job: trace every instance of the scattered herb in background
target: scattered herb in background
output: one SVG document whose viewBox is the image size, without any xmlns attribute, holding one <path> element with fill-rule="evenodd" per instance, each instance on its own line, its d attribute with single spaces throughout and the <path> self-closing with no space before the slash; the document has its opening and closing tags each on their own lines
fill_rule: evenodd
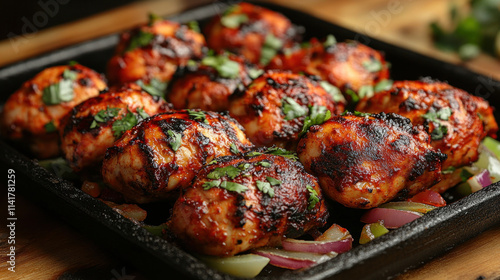
<svg viewBox="0 0 500 280">
<path fill-rule="evenodd" d="M 167 82 L 163 82 L 155 78 L 152 78 L 149 84 L 146 84 L 141 80 L 136 81 L 136 85 L 137 83 L 142 89 L 148 93 L 153 96 L 159 96 L 163 98 L 164 98 L 165 92 L 168 85 L 168 83 Z"/>
<path fill-rule="evenodd" d="M 261 50 L 261 52 L 260 63 L 263 65 L 267 65 L 270 61 L 277 53 L 278 50 L 282 48 L 283 44 L 283 42 L 278 38 L 273 35 L 273 34 L 270 33 L 266 36 L 264 44 Z"/>
<path fill-rule="evenodd" d="M 240 69 L 240 65 L 236 62 L 229 59 L 227 55 L 223 54 L 224 55 L 212 56 L 207 56 L 202 59 L 201 64 L 207 66 L 213 67 L 217 71 L 221 77 L 225 78 L 229 78 L 233 79 L 238 77 Z"/>
<path fill-rule="evenodd" d="M 48 86 L 43 89 L 42 97 L 42 101 L 47 105 L 55 105 L 59 104 L 63 102 L 67 102 L 72 101 L 74 97 L 73 86 L 73 81 L 77 78 L 77 73 L 73 71 L 69 70 L 65 70 L 62 75 L 63 79 L 59 82 Z"/>
<path fill-rule="evenodd" d="M 126 50 L 126 52 L 131 51 L 137 48 L 143 47 L 149 45 L 154 38 L 155 36 L 153 33 L 147 32 L 140 30 L 139 31 L 139 32 L 132 37 Z"/>
<path fill-rule="evenodd" d="M 285 115 L 285 120 L 290 120 L 306 115 L 308 111 L 307 108 L 304 107 L 299 104 L 293 99 L 289 97 L 285 97 L 282 101 L 282 110 Z"/>
<path fill-rule="evenodd" d="M 430 27 L 435 46 L 444 51 L 450 51 L 457 52 L 462 60 L 466 60 L 474 58 L 482 51 L 500 57 L 500 0 L 470 0 L 470 11 L 465 15 L 460 14 L 456 5 L 452 5 L 449 16 L 451 21 L 451 29 L 446 29 L 437 22 L 431 22 Z"/>
<path fill-rule="evenodd" d="M 54 123 L 52 119 L 51 121 L 45 124 L 44 127 L 45 131 L 48 133 L 57 131 L 57 128 Z"/>
</svg>

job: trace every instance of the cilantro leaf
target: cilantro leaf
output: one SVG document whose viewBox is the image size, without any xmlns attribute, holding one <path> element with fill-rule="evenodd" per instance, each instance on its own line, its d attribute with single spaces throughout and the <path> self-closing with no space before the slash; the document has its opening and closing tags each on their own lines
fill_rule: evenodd
<svg viewBox="0 0 500 280">
<path fill-rule="evenodd" d="M 248 157 L 253 157 L 258 156 L 263 154 L 263 153 L 255 151 L 251 151 L 252 152 L 248 152 L 247 154 L 244 155 Z"/>
<path fill-rule="evenodd" d="M 319 83 L 324 90 L 331 96 L 335 102 L 345 102 L 345 99 L 341 92 L 339 88 L 333 85 L 326 81 L 320 81 Z"/>
<path fill-rule="evenodd" d="M 393 81 L 389 79 L 384 79 L 377 83 L 374 87 L 374 92 L 379 92 L 383 91 L 388 90 L 392 87 L 393 83 Z"/>
<path fill-rule="evenodd" d="M 369 98 L 373 96 L 374 94 L 374 87 L 370 85 L 364 85 L 362 86 L 361 86 L 358 92 L 358 96 L 360 99 L 365 98 Z"/>
<path fill-rule="evenodd" d="M 229 78 L 233 79 L 238 77 L 240 69 L 240 65 L 236 62 L 229 59 L 227 55 L 219 55 L 217 56 L 207 56 L 202 59 L 201 64 L 207 66 L 213 67 L 217 71 L 221 77 L 225 78 Z"/>
<path fill-rule="evenodd" d="M 114 132 L 114 136 L 118 138 L 119 137 L 126 131 L 129 130 L 135 126 L 138 122 L 137 116 L 131 112 L 129 110 L 126 115 L 121 119 L 114 121 L 112 127 L 112 131 Z"/>
<path fill-rule="evenodd" d="M 45 131 L 48 133 L 57 131 L 57 128 L 54 123 L 52 119 L 51 121 L 45 124 L 44 127 Z"/>
<path fill-rule="evenodd" d="M 209 124 L 208 119 L 207 121 L 206 116 L 204 112 L 203 111 L 199 111 L 188 109 L 187 108 L 188 115 L 195 120 L 200 121 L 206 124 Z M 232 144 L 234 144 L 233 142 Z"/>
<path fill-rule="evenodd" d="M 259 180 L 256 180 L 256 185 L 258 189 L 259 190 L 263 193 L 268 195 L 270 198 L 274 197 L 274 190 L 271 185 L 271 184 L 267 182 L 263 182 Z"/>
<path fill-rule="evenodd" d="M 255 79 L 264 73 L 264 70 L 255 68 L 252 68 L 248 69 L 248 75 L 253 79 Z"/>
<path fill-rule="evenodd" d="M 257 163 L 256 164 L 256 165 L 264 167 L 271 167 L 271 164 L 269 162 L 265 161 L 261 161 Z"/>
<path fill-rule="evenodd" d="M 265 41 L 262 48 L 261 47 L 261 52 L 260 63 L 263 65 L 267 65 L 271 60 L 277 53 L 278 50 L 282 48 L 283 44 L 283 43 L 280 39 L 276 37 L 271 33 L 270 33 L 266 35 Z"/>
<path fill-rule="evenodd" d="M 136 81 L 136 85 L 137 83 L 142 89 L 143 90 L 153 96 L 159 96 L 164 98 L 165 92 L 168 85 L 168 82 L 163 82 L 155 78 L 150 79 L 150 83 L 146 85 L 142 80 L 140 80 Z"/>
<path fill-rule="evenodd" d="M 68 69 L 67 69 L 65 70 L 64 70 L 63 74 L 63 78 L 69 80 L 74 81 L 77 77 L 78 73 L 74 71 L 72 71 Z"/>
<path fill-rule="evenodd" d="M 327 107 L 314 105 L 310 109 L 309 116 L 305 117 L 304 124 L 302 130 L 299 134 L 299 137 L 306 133 L 309 128 L 314 125 L 319 125 L 323 123 L 331 118 L 331 112 L 325 108 Z"/>
<path fill-rule="evenodd" d="M 229 191 L 233 191 L 238 193 L 245 192 L 248 188 L 245 186 L 241 184 L 233 182 L 227 181 L 223 181 L 220 185 L 220 187 L 225 189 Z"/>
<path fill-rule="evenodd" d="M 351 97 L 351 101 L 354 103 L 355 103 L 359 102 L 360 98 L 357 94 L 356 92 L 351 89 L 346 89 L 345 92 L 347 95 Z"/>
<path fill-rule="evenodd" d="M 230 146 L 230 151 L 234 154 L 239 154 L 240 152 L 237 146 L 235 145 L 237 144 L 231 143 Z"/>
<path fill-rule="evenodd" d="M 136 113 L 137 111 L 137 113 L 141 119 L 141 120 L 145 119 L 149 117 L 149 114 L 146 113 L 143 108 L 137 108 Z"/>
<path fill-rule="evenodd" d="M 285 120 L 290 120 L 306 115 L 308 110 L 299 104 L 293 99 L 289 97 L 285 97 L 282 101 L 282 110 L 285 115 Z"/>
<path fill-rule="evenodd" d="M 282 156 L 292 160 L 298 160 L 297 154 L 295 152 L 286 150 L 281 148 L 275 147 L 270 147 L 272 148 L 268 148 L 265 153 L 268 154 Z"/>
<path fill-rule="evenodd" d="M 187 25 L 189 29 L 199 33 L 200 32 L 200 28 L 198 22 L 196 21 L 189 21 L 187 24 Z"/>
<path fill-rule="evenodd" d="M 220 20 L 222 25 L 229 28 L 237 28 L 242 24 L 248 22 L 249 19 L 247 15 L 245 14 L 227 14 L 229 15 L 224 15 Z"/>
<path fill-rule="evenodd" d="M 448 127 L 443 125 L 438 125 L 431 133 L 431 139 L 434 140 L 439 140 L 443 138 L 447 133 L 448 131 Z"/>
<path fill-rule="evenodd" d="M 128 46 L 125 52 L 128 52 L 133 50 L 137 48 L 143 47 L 148 45 L 151 43 L 155 36 L 153 33 L 148 32 L 141 30 L 139 30 L 139 31 L 136 35 L 131 38 Z"/>
<path fill-rule="evenodd" d="M 383 67 L 381 62 L 378 60 L 374 58 L 370 58 L 372 59 L 363 62 L 362 64 L 365 69 L 370 72 L 377 72 L 381 70 L 382 70 Z"/>
<path fill-rule="evenodd" d="M 324 47 L 327 48 L 333 46 L 337 43 L 337 41 L 334 35 L 330 34 L 329 34 L 326 38 L 323 44 Z"/>
<path fill-rule="evenodd" d="M 178 150 L 182 143 L 182 134 L 180 133 L 175 132 L 171 130 L 167 130 L 167 133 L 170 137 L 169 143 L 171 147 L 174 152 Z"/>
<path fill-rule="evenodd" d="M 269 176 L 266 176 L 266 180 L 273 186 L 278 186 L 282 184 L 282 182 L 281 181 Z"/>
<path fill-rule="evenodd" d="M 309 193 L 308 204 L 308 210 L 310 210 L 314 208 L 315 206 L 319 201 L 318 193 L 316 191 L 312 186 L 308 185 L 307 184 L 306 189 L 307 189 Z"/>
<path fill-rule="evenodd" d="M 110 108 L 108 107 L 104 110 L 100 110 L 94 117 L 94 119 L 90 127 L 91 129 L 96 127 L 100 124 L 97 123 L 103 123 L 108 121 L 113 118 L 117 116 L 121 109 L 119 108 Z"/>
<path fill-rule="evenodd" d="M 210 180 L 212 181 L 207 181 L 202 185 L 204 188 L 204 190 L 208 190 L 214 187 L 219 187 L 221 183 L 221 180 Z"/>
<path fill-rule="evenodd" d="M 42 97 L 42 101 L 47 105 L 55 105 L 59 104 L 63 102 L 67 102 L 72 101 L 74 97 L 73 86 L 73 81 L 68 79 L 64 79 L 59 82 L 48 86 L 43 89 Z"/>
<path fill-rule="evenodd" d="M 241 172 L 242 171 L 238 168 L 233 166 L 227 166 L 223 167 L 218 167 L 216 168 L 211 172 L 207 175 L 207 178 L 212 179 L 219 179 L 225 176 L 230 177 L 228 178 L 233 179 L 238 176 Z"/>
<path fill-rule="evenodd" d="M 247 169 L 250 168 L 251 164 L 247 163 L 242 163 L 238 165 L 238 169 L 242 170 L 242 171 Z"/>
</svg>

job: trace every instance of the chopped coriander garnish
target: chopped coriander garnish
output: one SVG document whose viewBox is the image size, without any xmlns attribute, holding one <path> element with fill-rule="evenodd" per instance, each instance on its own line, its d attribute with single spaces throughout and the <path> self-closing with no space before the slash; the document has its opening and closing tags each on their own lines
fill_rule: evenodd
<svg viewBox="0 0 500 280">
<path fill-rule="evenodd" d="M 332 46 L 336 44 L 337 42 L 337 41 L 334 35 L 330 34 L 326 37 L 326 38 L 323 44 L 324 47 L 327 48 Z"/>
<path fill-rule="evenodd" d="M 67 69 L 65 70 L 64 70 L 63 74 L 63 78 L 69 80 L 74 81 L 77 77 L 78 73 L 74 71 L 72 71 L 68 69 Z"/>
<path fill-rule="evenodd" d="M 182 141 L 182 134 L 180 133 L 175 132 L 171 130 L 168 130 L 167 133 L 170 137 L 169 143 L 171 147 L 174 152 L 178 150 L 181 145 Z"/>
<path fill-rule="evenodd" d="M 443 174 L 449 174 L 453 173 L 456 169 L 455 167 L 451 166 L 449 167 L 441 172 Z"/>
<path fill-rule="evenodd" d="M 354 103 L 360 102 L 359 101 L 360 99 L 356 92 L 351 89 L 346 89 L 345 92 L 347 95 L 351 97 L 351 101 Z"/>
<path fill-rule="evenodd" d="M 149 22 L 148 20 L 148 25 L 151 26 L 157 21 L 160 20 L 162 20 L 162 17 L 158 15 L 153 13 L 149 13 L 148 18 Z"/>
<path fill-rule="evenodd" d="M 255 68 L 250 68 L 248 71 L 248 75 L 253 79 L 255 79 L 264 73 L 264 70 Z"/>
<path fill-rule="evenodd" d="M 64 79 L 59 82 L 48 86 L 43 89 L 42 100 L 46 105 L 55 105 L 73 100 L 74 96 L 73 87 L 73 81 L 69 79 Z"/>
<path fill-rule="evenodd" d="M 323 123 L 331 118 L 331 112 L 324 106 L 319 106 L 315 105 L 310 108 L 309 115 L 305 118 L 304 123 L 302 130 L 299 134 L 299 137 L 306 133 L 309 128 L 314 125 L 319 125 Z"/>
<path fill-rule="evenodd" d="M 187 110 L 189 116 L 195 120 L 200 121 L 206 124 L 209 124 L 208 119 L 207 121 L 206 116 L 204 112 L 203 111 L 199 111 L 188 109 Z"/>
<path fill-rule="evenodd" d="M 308 110 L 299 104 L 293 99 L 289 97 L 285 97 L 282 101 L 282 110 L 285 115 L 285 120 L 290 120 L 306 115 Z"/>
<path fill-rule="evenodd" d="M 382 64 L 379 60 L 372 58 L 371 59 L 363 62 L 362 64 L 365 69 L 370 72 L 377 72 L 381 70 L 382 68 Z"/>
<path fill-rule="evenodd" d="M 271 167 L 271 164 L 269 162 L 265 161 L 261 161 L 255 164 L 263 167 Z"/>
<path fill-rule="evenodd" d="M 241 172 L 242 171 L 238 168 L 233 166 L 228 166 L 224 167 L 218 167 L 216 168 L 211 172 L 207 175 L 207 178 L 212 179 L 219 179 L 225 176 L 230 177 L 228 178 L 233 179 L 238 176 Z"/>
<path fill-rule="evenodd" d="M 245 14 L 227 14 L 229 15 L 224 15 L 221 19 L 221 24 L 226 27 L 231 28 L 237 28 L 242 24 L 248 22 L 249 19 L 247 15 Z"/>
<path fill-rule="evenodd" d="M 320 81 L 319 83 L 324 90 L 332 96 L 333 100 L 336 102 L 345 102 L 345 99 L 340 90 L 335 86 L 326 81 Z"/>
<path fill-rule="evenodd" d="M 370 85 L 364 85 L 362 86 L 361 86 L 358 92 L 358 96 L 360 99 L 365 98 L 369 98 L 373 96 L 374 94 L 374 87 Z"/>
<path fill-rule="evenodd" d="M 149 117 L 149 115 L 145 112 L 143 108 L 137 108 L 136 112 L 137 112 L 141 119 L 145 119 Z"/>
<path fill-rule="evenodd" d="M 155 78 L 152 78 L 147 86 L 142 80 L 140 80 L 136 81 L 136 85 L 137 83 L 142 89 L 148 93 L 153 96 L 157 96 L 164 97 L 164 94 L 168 84 L 168 82 L 163 82 Z"/>
<path fill-rule="evenodd" d="M 143 47 L 149 45 L 154 38 L 156 36 L 152 33 L 143 31 L 144 30 L 139 30 L 139 31 L 136 35 L 131 38 L 128 46 L 126 50 L 126 52 L 131 51 L 137 48 Z"/>
<path fill-rule="evenodd" d="M 189 29 L 194 31 L 196 32 L 200 32 L 200 28 L 198 22 L 196 21 L 191 21 L 187 23 L 187 25 Z"/>
<path fill-rule="evenodd" d="M 316 191 L 312 186 L 308 185 L 307 184 L 306 189 L 307 189 L 309 193 L 308 204 L 308 210 L 313 209 L 315 206 L 319 201 L 318 193 Z"/>
<path fill-rule="evenodd" d="M 207 163 L 209 165 L 218 163 L 219 162 L 215 159 L 213 159 L 213 160 Z"/>
<path fill-rule="evenodd" d="M 431 133 L 431 139 L 434 140 L 439 140 L 443 138 L 447 133 L 448 131 L 448 127 L 442 124 L 440 120 L 448 121 L 452 114 L 452 112 L 451 108 L 447 107 L 439 109 L 437 112 L 434 110 L 429 110 L 426 114 L 422 115 L 422 118 L 426 119 L 434 123 L 435 124 L 435 128 L 434 129 Z"/>
<path fill-rule="evenodd" d="M 129 110 L 126 115 L 121 119 L 115 121 L 112 126 L 112 131 L 114 132 L 114 136 L 118 138 L 119 137 L 126 131 L 134 127 L 138 122 L 137 116 L 131 112 Z"/>
<path fill-rule="evenodd" d="M 447 133 L 448 131 L 448 127 L 440 124 L 440 125 L 435 128 L 431 133 L 431 139 L 434 140 L 439 140 L 443 138 Z"/>
<path fill-rule="evenodd" d="M 233 79 L 238 77 L 240 69 L 240 65 L 236 62 L 229 59 L 227 55 L 219 55 L 217 56 L 207 56 L 202 59 L 201 64 L 207 66 L 213 67 L 217 71 L 221 77 L 225 78 L 229 78 Z"/>
<path fill-rule="evenodd" d="M 256 180 L 256 185 L 258 189 L 259 190 L 263 193 L 268 195 L 270 198 L 274 197 L 274 190 L 271 185 L 271 184 L 267 182 L 263 182 L 259 180 Z"/>
<path fill-rule="evenodd" d="M 269 147 L 265 153 L 268 154 L 282 156 L 292 160 L 297 160 L 298 158 L 296 153 L 295 152 L 286 150 L 281 148 L 275 147 L 271 147 L 270 149 Z"/>
<path fill-rule="evenodd" d="M 278 50 L 282 48 L 283 44 L 283 43 L 280 39 L 276 37 L 271 33 L 268 33 L 266 37 L 262 48 L 261 51 L 260 63 L 263 65 L 267 65 L 270 61 L 276 54 Z"/>
<path fill-rule="evenodd" d="M 238 193 L 245 192 L 248 188 L 245 186 L 241 184 L 233 182 L 227 181 L 222 181 L 219 187 L 223 188 L 229 191 L 233 191 Z"/>
<path fill-rule="evenodd" d="M 214 187 L 219 187 L 221 183 L 221 180 L 210 180 L 212 181 L 208 181 L 203 184 L 204 190 L 208 190 Z"/>
<path fill-rule="evenodd" d="M 263 153 L 255 151 L 252 151 L 248 153 L 247 152 L 246 156 L 251 157 L 262 155 Z"/>
<path fill-rule="evenodd" d="M 242 170 L 242 171 L 247 169 L 250 168 L 251 164 L 247 163 L 242 163 L 238 165 L 238 169 Z"/>
<path fill-rule="evenodd" d="M 106 122 L 115 117 L 118 116 L 119 111 L 120 113 L 121 108 L 111 108 L 107 107 L 105 110 L 100 110 L 94 117 L 94 119 L 90 127 L 92 129 L 98 126 L 99 124 L 97 123 L 102 123 Z"/>
<path fill-rule="evenodd" d="M 73 60 L 72 60 L 68 62 L 69 67 L 70 66 L 74 66 L 79 64 L 77 61 Z"/>
<path fill-rule="evenodd" d="M 380 92 L 385 90 L 389 90 L 392 86 L 393 85 L 393 81 L 389 79 L 384 79 L 377 83 L 374 87 L 374 92 Z"/>
<path fill-rule="evenodd" d="M 353 115 L 361 117 L 365 117 L 373 115 L 370 113 L 361 112 L 357 111 L 355 111 L 354 110 Z"/>
<path fill-rule="evenodd" d="M 269 176 L 266 176 L 266 180 L 273 186 L 278 186 L 282 184 L 282 182 L 281 181 Z"/>
<path fill-rule="evenodd" d="M 57 128 L 54 123 L 52 119 L 51 121 L 45 124 L 44 127 L 45 131 L 48 133 L 57 131 Z"/>
<path fill-rule="evenodd" d="M 230 146 L 230 151 L 234 154 L 239 154 L 240 152 L 237 146 L 235 145 L 237 144 L 231 143 Z"/>
</svg>

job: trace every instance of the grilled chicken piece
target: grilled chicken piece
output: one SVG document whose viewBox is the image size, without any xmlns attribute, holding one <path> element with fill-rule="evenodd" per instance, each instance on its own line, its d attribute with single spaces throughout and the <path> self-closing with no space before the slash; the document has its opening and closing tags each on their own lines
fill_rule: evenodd
<svg viewBox="0 0 500 280">
<path fill-rule="evenodd" d="M 190 59 L 197 59 L 202 57 L 205 40 L 201 34 L 175 22 L 164 20 L 156 20 L 152 19 L 150 23 L 141 26 L 131 31 L 122 34 L 114 55 L 108 63 L 107 74 L 110 84 L 119 84 L 129 82 L 135 82 L 142 79 L 145 84 L 165 83 L 169 81 L 179 66 L 185 66 Z"/>
<path fill-rule="evenodd" d="M 312 110 L 307 106 L 323 106 L 333 114 L 338 114 L 344 111 L 344 105 L 343 98 L 337 102 L 316 80 L 294 73 L 279 71 L 268 71 L 253 81 L 244 92 L 235 92 L 230 103 L 229 109 L 230 115 L 236 119 L 245 129 L 247 135 L 256 146 L 270 146 L 275 145 L 289 149 L 294 150 L 298 141 L 298 136 L 302 129 L 306 116 L 310 115 Z"/>
<path fill-rule="evenodd" d="M 128 202 L 144 203 L 174 198 L 178 195 L 179 190 L 190 185 L 192 179 L 205 163 L 209 162 L 216 157 L 246 151 L 253 146 L 247 139 L 240 125 L 231 118 L 216 113 L 191 110 L 183 110 L 159 114 L 148 119 L 128 131 L 109 148 L 106 152 L 102 168 L 103 180 L 112 188 L 121 193 Z"/>
<path fill-rule="evenodd" d="M 372 116 L 358 116 L 350 114 L 334 117 L 322 124 L 313 126 L 300 141 L 297 150 L 300 160 L 304 164 L 305 169 L 318 177 L 322 188 L 325 194 L 334 200 L 348 207 L 366 209 L 375 207 L 393 199 L 404 199 L 430 187 L 439 181 L 442 161 L 446 159 L 446 155 L 435 151 L 430 144 L 429 135 L 419 128 L 412 126 L 410 120 L 395 114 L 380 113 Z"/>
<path fill-rule="evenodd" d="M 332 36 L 322 43 L 316 38 L 311 39 L 309 43 L 305 47 L 296 46 L 274 57 L 265 69 L 274 69 L 289 70 L 295 73 L 303 72 L 312 75 L 316 75 L 335 86 L 345 93 L 348 89 L 358 92 L 364 86 L 373 86 L 385 79 L 389 79 L 389 73 L 388 66 L 382 53 L 358 42 L 354 41 L 336 43 Z M 345 98 L 351 98 L 347 94 Z"/>
<path fill-rule="evenodd" d="M 26 145 L 33 155 L 39 158 L 47 158 L 57 156 L 59 152 L 58 129 L 62 118 L 76 105 L 86 99 L 96 96 L 107 87 L 106 83 L 99 73 L 81 65 L 77 64 L 71 66 L 67 65 L 47 68 L 30 80 L 25 82 L 20 89 L 10 96 L 4 106 L 1 114 L 0 127 L 2 136 L 6 138 Z"/>
<path fill-rule="evenodd" d="M 221 112 L 229 110 L 229 96 L 240 86 L 248 86 L 252 80 L 248 71 L 258 71 L 256 68 L 246 63 L 242 57 L 230 54 L 223 54 L 216 56 L 208 56 L 203 59 L 199 67 L 194 69 L 186 68 L 187 73 L 180 75 L 172 80 L 167 99 L 173 104 L 175 109 L 199 109 L 207 111 L 214 111 Z"/>
<path fill-rule="evenodd" d="M 295 238 L 309 230 L 325 225 L 328 214 L 322 194 L 316 178 L 305 172 L 302 166 L 299 162 L 281 156 L 265 154 L 259 154 L 255 156 L 229 156 L 216 159 L 217 163 L 205 166 L 198 174 L 191 187 L 185 189 L 174 205 L 170 228 L 179 242 L 189 250 L 204 254 L 218 256 L 231 256 L 253 248 L 278 245 L 284 237 Z"/>
<path fill-rule="evenodd" d="M 285 46 L 291 45 L 294 39 L 298 34 L 298 30 L 292 26 L 291 21 L 281 14 L 264 8 L 247 3 L 239 3 L 229 8 L 220 16 L 215 17 L 206 27 L 205 31 L 208 47 L 218 51 L 222 51 L 226 50 L 234 53 L 243 55 L 250 62 L 256 64 L 260 63 L 266 64 L 278 50 Z"/>
<path fill-rule="evenodd" d="M 60 132 L 61 136 L 61 148 L 66 159 L 74 170 L 78 172 L 88 168 L 92 172 L 99 169 L 107 148 L 111 147 L 116 139 L 125 131 L 144 119 L 150 116 L 170 110 L 172 106 L 157 96 L 152 96 L 141 89 L 138 85 L 131 83 L 119 88 L 112 89 L 108 92 L 102 93 L 98 96 L 89 99 L 76 106 L 67 116 L 62 123 Z"/>
<path fill-rule="evenodd" d="M 427 79 L 417 81 L 399 81 L 394 83 L 391 89 L 378 93 L 374 97 L 361 100 L 356 107 L 358 111 L 374 113 L 383 112 L 393 112 L 409 118 L 414 125 L 423 125 L 425 129 L 431 136 L 431 145 L 435 148 L 448 155 L 448 159 L 443 163 L 442 170 L 452 170 L 477 161 L 479 154 L 478 150 L 481 140 L 487 135 L 495 138 L 498 127 L 493 115 L 493 110 L 486 101 L 479 97 L 475 97 L 460 89 L 453 87 L 446 83 Z M 454 185 L 455 180 L 451 180 L 452 174 L 445 176 L 435 189 L 441 192 Z"/>
</svg>

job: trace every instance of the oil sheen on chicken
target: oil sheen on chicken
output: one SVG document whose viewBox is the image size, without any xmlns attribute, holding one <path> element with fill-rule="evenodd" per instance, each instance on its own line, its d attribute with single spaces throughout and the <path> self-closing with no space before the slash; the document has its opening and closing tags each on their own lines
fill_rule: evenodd
<svg viewBox="0 0 500 280">
<path fill-rule="evenodd" d="M 228 9 L 220 16 L 215 17 L 207 26 L 205 30 L 208 48 L 209 47 L 217 51 L 228 51 L 234 53 L 243 55 L 250 62 L 256 64 L 263 63 L 267 63 L 272 56 L 272 52 L 275 52 L 282 47 L 290 45 L 297 34 L 297 31 L 286 17 L 279 13 L 269 10 L 265 8 L 242 2 L 233 6 Z M 268 47 L 273 45 L 273 49 Z"/>
<path fill-rule="evenodd" d="M 222 71 L 218 70 L 206 63 L 204 58 L 198 68 L 191 70 L 190 67 L 186 67 L 185 72 L 173 78 L 168 94 L 167 99 L 173 104 L 175 109 L 199 109 L 207 111 L 214 111 L 221 112 L 229 110 L 229 96 L 236 90 L 238 86 L 248 86 L 252 80 L 249 75 L 250 68 L 258 71 L 246 64 L 242 57 L 231 54 L 226 55 L 211 56 L 211 60 L 219 60 L 219 66 L 227 68 L 230 66 L 236 66 L 234 71 Z"/>
<path fill-rule="evenodd" d="M 109 148 L 106 152 L 102 168 L 102 175 L 105 183 L 123 195 L 126 200 L 131 202 L 142 203 L 176 198 L 180 189 L 189 186 L 193 178 L 204 164 L 219 156 L 229 155 L 245 151 L 253 146 L 247 139 L 239 124 L 230 117 L 211 112 L 195 111 L 186 111 L 182 110 L 159 114 L 147 119 L 128 131 Z"/>
<path fill-rule="evenodd" d="M 423 79 L 419 81 L 396 81 L 390 90 L 380 92 L 371 98 L 361 100 L 358 104 L 356 110 L 370 113 L 389 112 L 397 113 L 410 119 L 414 125 L 422 125 L 431 136 L 431 145 L 447 155 L 448 159 L 443 164 L 442 170 L 451 171 L 477 161 L 479 154 L 478 150 L 481 140 L 487 135 L 496 138 L 498 126 L 493 115 L 493 109 L 484 99 L 471 95 L 465 91 L 454 87 L 446 83 L 427 79 Z M 451 178 L 458 178 L 448 171 L 442 181 L 434 188 L 441 193 L 458 182 Z"/>
<path fill-rule="evenodd" d="M 22 143 L 38 158 L 47 158 L 59 155 L 59 139 L 57 132 L 62 118 L 77 104 L 91 97 L 97 96 L 99 92 L 107 87 L 106 83 L 99 73 L 81 65 L 70 65 L 50 67 L 42 71 L 32 79 L 24 83 L 21 88 L 11 95 L 4 105 L 0 120 L 0 128 L 3 137 Z"/>
<path fill-rule="evenodd" d="M 312 75 L 316 75 L 340 89 L 344 93 L 348 89 L 358 92 L 362 86 L 373 86 L 382 80 L 389 78 L 388 66 L 382 53 L 358 42 L 353 41 L 336 43 L 334 42 L 321 42 L 314 38 L 306 46 L 297 46 L 291 49 L 287 50 L 273 58 L 266 68 L 273 69 L 289 70 L 296 73 L 303 72 Z M 351 98 L 347 94 L 345 98 Z"/>
<path fill-rule="evenodd" d="M 284 237 L 295 238 L 310 230 L 324 225 L 328 216 L 326 205 L 316 178 L 305 172 L 302 165 L 298 162 L 281 156 L 265 154 L 259 154 L 255 156 L 232 156 L 217 158 L 217 163 L 205 166 L 198 174 L 191 187 L 185 189 L 174 205 L 170 228 L 181 245 L 190 251 L 215 256 L 231 256 L 258 247 L 279 245 Z"/>
<path fill-rule="evenodd" d="M 61 126 L 61 148 L 66 159 L 74 170 L 78 172 L 88 168 L 92 172 L 98 170 L 103 159 L 106 149 L 112 146 L 115 140 L 120 137 L 123 132 L 147 117 L 170 110 L 172 106 L 157 96 L 152 96 L 141 89 L 138 85 L 131 83 L 122 87 L 113 89 L 98 96 L 89 99 L 76 106 L 66 117 Z"/>
<path fill-rule="evenodd" d="M 251 85 L 243 92 L 235 92 L 231 99 L 229 111 L 231 116 L 235 118 L 245 128 L 247 136 L 256 146 L 270 146 L 275 145 L 289 149 L 294 150 L 298 140 L 298 136 L 302 129 L 305 119 L 310 113 L 312 106 L 321 106 L 335 114 L 343 112 L 345 105 L 343 99 L 338 101 L 323 88 L 318 81 L 302 75 L 281 71 L 268 71 L 253 81 Z"/>
<path fill-rule="evenodd" d="M 115 85 L 128 82 L 135 82 L 138 80 L 143 80 L 145 84 L 152 84 L 153 79 L 154 80 L 164 83 L 169 81 L 179 66 L 185 66 L 190 59 L 201 58 L 205 44 L 205 39 L 201 34 L 175 22 L 164 20 L 153 20 L 149 23 L 141 26 L 131 31 L 122 34 L 114 55 L 108 63 L 107 74 L 110 84 Z"/>
<path fill-rule="evenodd" d="M 430 146 L 428 134 L 412 125 L 409 119 L 393 114 L 381 114 L 369 116 L 358 116 L 350 114 L 334 117 L 320 125 L 312 126 L 306 134 L 300 141 L 298 147 L 298 155 L 306 170 L 317 176 L 325 195 L 347 207 L 368 209 L 397 198 L 404 199 L 430 187 L 439 181 L 442 162 L 447 156 L 436 151 Z"/>
</svg>

